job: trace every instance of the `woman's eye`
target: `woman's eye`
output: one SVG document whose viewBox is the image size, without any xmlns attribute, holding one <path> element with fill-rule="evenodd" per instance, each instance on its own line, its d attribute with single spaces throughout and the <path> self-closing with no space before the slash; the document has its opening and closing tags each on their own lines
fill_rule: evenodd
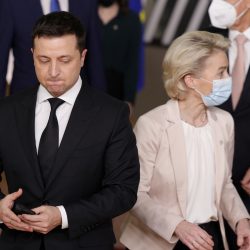
<svg viewBox="0 0 250 250">
<path fill-rule="evenodd" d="M 221 78 L 223 77 L 223 72 L 221 72 L 217 75 Z"/>
</svg>

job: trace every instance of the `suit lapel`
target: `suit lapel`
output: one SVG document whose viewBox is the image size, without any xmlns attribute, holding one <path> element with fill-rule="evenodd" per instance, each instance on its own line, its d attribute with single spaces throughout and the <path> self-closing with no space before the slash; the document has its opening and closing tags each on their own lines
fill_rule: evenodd
<svg viewBox="0 0 250 250">
<path fill-rule="evenodd" d="M 21 102 L 16 104 L 15 108 L 17 125 L 20 137 L 24 152 L 29 163 L 30 168 L 30 173 L 34 173 L 37 180 L 37 182 L 41 188 L 43 188 L 43 184 L 42 182 L 40 170 L 37 159 L 37 156 L 35 140 L 35 130 L 34 126 L 35 122 L 35 114 L 36 98 L 37 88 L 34 88 L 27 96 L 26 98 L 21 101 Z"/>
<path fill-rule="evenodd" d="M 180 157 L 181 154 L 186 154 L 186 150 L 184 140 L 184 135 L 180 117 L 179 109 L 177 101 L 170 100 L 167 104 L 167 119 L 170 124 L 166 129 L 168 135 L 170 148 L 170 155 L 173 166 L 174 166 L 175 178 L 176 183 L 178 200 L 180 205 L 183 216 L 185 217 L 186 213 L 187 185 L 187 168 L 186 157 Z"/>
<path fill-rule="evenodd" d="M 50 177 L 47 183 L 47 190 L 49 186 L 53 181 L 57 175 L 62 169 L 67 161 L 70 155 L 75 149 L 78 143 L 82 140 L 83 136 L 87 133 L 88 129 L 91 120 L 99 109 L 99 106 L 95 105 L 91 95 L 91 92 L 88 86 L 84 84 L 77 98 L 75 103 L 69 120 L 62 140 L 56 157 L 55 163 L 51 171 Z"/>
</svg>

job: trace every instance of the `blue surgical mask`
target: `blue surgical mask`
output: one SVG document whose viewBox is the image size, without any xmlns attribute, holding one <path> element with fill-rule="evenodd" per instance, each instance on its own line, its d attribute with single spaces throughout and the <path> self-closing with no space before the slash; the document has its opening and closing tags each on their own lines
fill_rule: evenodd
<svg viewBox="0 0 250 250">
<path fill-rule="evenodd" d="M 204 103 L 207 107 L 220 105 L 226 101 L 227 101 L 231 94 L 232 88 L 232 78 L 230 77 L 222 79 L 214 80 L 210 83 L 212 83 L 212 90 L 210 94 L 206 96 L 196 90 L 201 96 Z M 202 78 L 200 79 L 204 80 L 209 81 L 207 80 Z"/>
</svg>

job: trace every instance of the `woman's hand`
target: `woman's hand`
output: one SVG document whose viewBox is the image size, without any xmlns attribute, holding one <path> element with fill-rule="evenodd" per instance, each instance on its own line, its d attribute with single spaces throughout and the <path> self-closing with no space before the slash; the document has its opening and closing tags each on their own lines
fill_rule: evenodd
<svg viewBox="0 0 250 250">
<path fill-rule="evenodd" d="M 205 231 L 200 227 L 194 224 L 190 223 L 186 221 L 181 221 L 177 226 L 175 230 L 175 233 L 179 238 L 182 242 L 184 244 L 190 249 L 195 250 L 213 250 L 214 243 L 211 236 Z"/>
<path fill-rule="evenodd" d="M 237 244 L 240 248 L 240 250 L 250 250 L 250 227 L 249 220 L 247 219 L 243 219 L 239 221 L 236 228 L 237 240 Z"/>
</svg>

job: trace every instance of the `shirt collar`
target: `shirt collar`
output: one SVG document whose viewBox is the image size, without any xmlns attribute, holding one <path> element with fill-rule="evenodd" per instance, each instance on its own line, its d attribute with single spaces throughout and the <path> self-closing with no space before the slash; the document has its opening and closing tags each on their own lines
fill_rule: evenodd
<svg viewBox="0 0 250 250">
<path fill-rule="evenodd" d="M 63 100 L 67 103 L 73 105 L 79 93 L 82 86 L 82 80 L 80 76 L 79 77 L 76 83 L 66 92 L 57 98 L 59 98 Z M 53 98 L 53 96 L 49 93 L 45 87 L 40 84 L 37 95 L 37 104 L 41 104 L 41 103 L 46 101 L 50 98 Z"/>
<path fill-rule="evenodd" d="M 240 32 L 236 30 L 230 30 L 229 33 L 229 37 L 230 41 L 234 41 L 235 38 L 240 34 L 241 34 L 241 32 Z M 250 27 L 248 28 L 243 32 L 242 33 L 243 34 L 246 36 L 249 41 L 250 39 Z"/>
</svg>

